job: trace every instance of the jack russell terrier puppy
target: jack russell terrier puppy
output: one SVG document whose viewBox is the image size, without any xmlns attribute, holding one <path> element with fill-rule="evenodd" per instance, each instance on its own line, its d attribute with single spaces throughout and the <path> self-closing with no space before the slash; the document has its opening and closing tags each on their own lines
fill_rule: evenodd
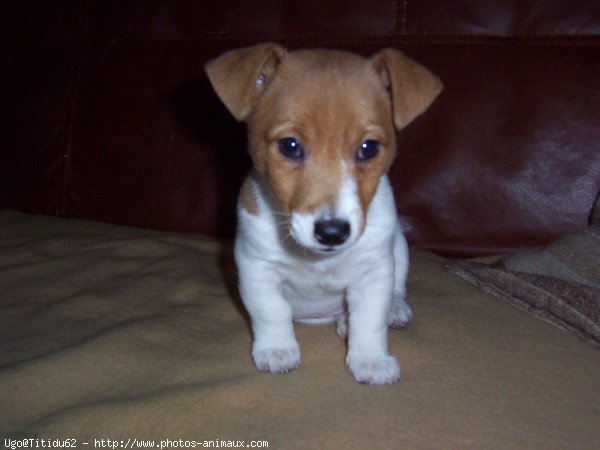
<svg viewBox="0 0 600 450">
<path fill-rule="evenodd" d="M 369 59 L 347 52 L 328 50 L 309 50 L 287 51 L 277 44 L 266 43 L 252 47 L 229 51 L 206 65 L 206 72 L 216 93 L 234 117 L 248 124 L 249 150 L 255 167 L 243 184 L 238 203 L 238 228 L 235 251 L 241 297 L 250 316 L 253 333 L 252 357 L 258 369 L 282 374 L 300 366 L 300 350 L 294 334 L 293 320 L 311 323 L 337 322 L 337 334 L 348 341 L 346 365 L 358 382 L 375 385 L 394 383 L 400 378 L 398 359 L 388 354 L 387 327 L 403 327 L 412 320 L 412 312 L 405 300 L 405 282 L 408 266 L 408 250 L 397 215 L 392 190 L 386 175 L 396 152 L 396 133 L 425 111 L 442 89 L 440 80 L 423 67 L 394 49 L 385 49 Z"/>
</svg>

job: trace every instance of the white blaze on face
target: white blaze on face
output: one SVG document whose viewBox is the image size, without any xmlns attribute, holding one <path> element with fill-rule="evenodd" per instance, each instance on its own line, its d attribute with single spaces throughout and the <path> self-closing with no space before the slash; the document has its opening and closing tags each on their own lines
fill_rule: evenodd
<svg viewBox="0 0 600 450">
<path fill-rule="evenodd" d="M 343 250 L 355 243 L 364 230 L 364 215 L 359 200 L 356 182 L 349 172 L 345 163 L 341 162 L 342 177 L 338 192 L 334 200 L 329 204 L 322 205 L 310 212 L 302 212 L 292 211 L 289 229 L 290 236 L 302 247 L 317 252 L 331 252 Z M 323 243 L 318 240 L 315 231 L 316 224 L 323 221 L 336 221 L 340 223 L 347 223 L 349 227 L 349 234 L 341 243 L 333 244 Z"/>
</svg>

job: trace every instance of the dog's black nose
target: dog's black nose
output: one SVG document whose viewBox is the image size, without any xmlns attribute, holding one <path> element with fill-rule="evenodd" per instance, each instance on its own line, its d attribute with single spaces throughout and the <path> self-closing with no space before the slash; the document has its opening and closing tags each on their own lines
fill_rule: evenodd
<svg viewBox="0 0 600 450">
<path fill-rule="evenodd" d="M 322 244 L 332 246 L 340 245 L 345 242 L 350 235 L 350 225 L 347 221 L 339 219 L 332 219 L 328 220 L 320 220 L 315 222 L 314 231 L 314 235 L 317 241 Z"/>
</svg>

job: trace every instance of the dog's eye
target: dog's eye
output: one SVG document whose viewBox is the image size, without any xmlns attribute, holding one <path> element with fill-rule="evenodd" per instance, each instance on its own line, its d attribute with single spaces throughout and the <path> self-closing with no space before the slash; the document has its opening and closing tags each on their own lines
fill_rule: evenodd
<svg viewBox="0 0 600 450">
<path fill-rule="evenodd" d="M 380 144 L 378 141 L 369 139 L 364 141 L 360 146 L 357 151 L 356 157 L 359 162 L 363 162 L 375 158 L 378 154 L 380 150 Z"/>
<path fill-rule="evenodd" d="M 293 160 L 298 161 L 302 161 L 304 157 L 304 150 L 299 140 L 295 138 L 284 138 L 278 141 L 278 147 L 280 152 L 286 157 Z"/>
</svg>

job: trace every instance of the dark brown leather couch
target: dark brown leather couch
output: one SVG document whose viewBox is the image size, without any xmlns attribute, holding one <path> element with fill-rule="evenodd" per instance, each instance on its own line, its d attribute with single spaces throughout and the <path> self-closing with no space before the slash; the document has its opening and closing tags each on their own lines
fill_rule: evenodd
<svg viewBox="0 0 600 450">
<path fill-rule="evenodd" d="M 585 226 L 600 185 L 600 1 L 583 1 L 383 1 L 363 0 L 341 1 L 156 1 L 49 1 L 11 0 L 0 2 L 0 96 L 1 100 L 0 207 L 70 218 L 83 218 L 142 227 L 232 236 L 235 225 L 235 201 L 240 182 L 250 163 L 245 152 L 245 128 L 231 118 L 210 88 L 202 69 L 205 62 L 226 50 L 273 39 L 290 48 L 320 46 L 347 49 L 367 55 L 389 45 L 402 50 L 440 75 L 446 89 L 429 111 L 400 133 L 399 154 L 391 172 L 399 210 L 410 222 L 409 239 L 414 246 L 452 255 L 497 253 L 545 243 Z"/>
</svg>

